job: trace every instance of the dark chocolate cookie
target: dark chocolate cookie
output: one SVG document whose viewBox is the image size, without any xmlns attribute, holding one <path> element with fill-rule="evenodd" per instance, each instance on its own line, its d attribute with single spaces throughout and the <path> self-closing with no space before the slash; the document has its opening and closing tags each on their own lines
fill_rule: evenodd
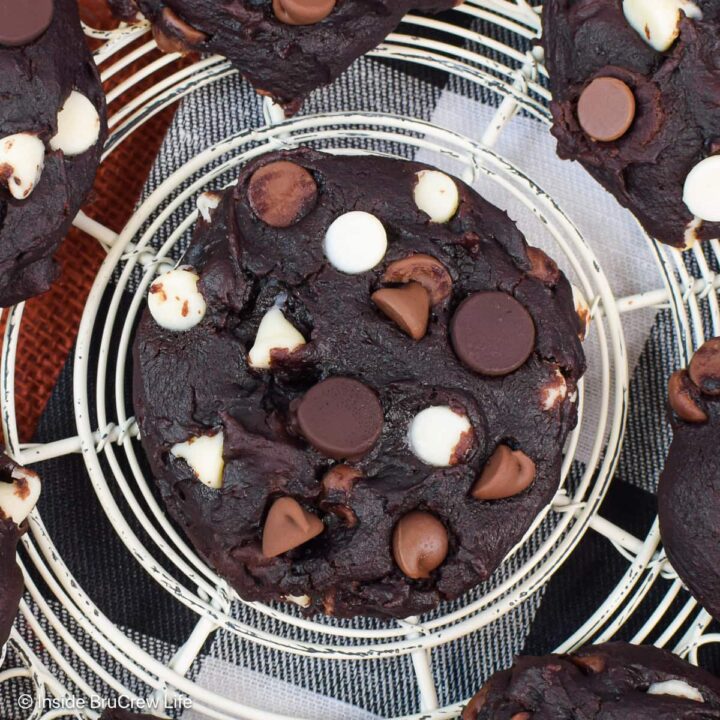
<svg viewBox="0 0 720 720">
<path fill-rule="evenodd" d="M 116 708 L 112 709 L 106 709 L 101 715 L 100 720 L 157 720 L 157 717 L 153 715 L 133 713 L 127 710 Z"/>
<path fill-rule="evenodd" d="M 667 651 L 651 646 L 639 646 L 616 642 L 586 647 L 572 655 L 551 655 L 543 657 L 520 657 L 511 669 L 494 674 L 463 711 L 462 720 L 708 720 L 720 718 L 720 680 L 709 673 L 689 664 Z"/>
<path fill-rule="evenodd" d="M 294 597 L 310 608 L 341 616 L 364 614 L 405 616 L 432 609 L 443 599 L 454 598 L 488 577 L 556 492 L 565 437 L 576 422 L 576 384 L 584 370 L 580 323 L 568 281 L 544 253 L 529 246 L 509 218 L 459 181 L 421 164 L 376 157 L 339 157 L 304 149 L 267 155 L 243 169 L 236 187 L 220 196 L 204 195 L 199 205 L 204 216 L 181 266 L 154 281 L 134 345 L 134 401 L 144 446 L 167 506 L 201 553 L 249 601 Z"/>
<path fill-rule="evenodd" d="M 695 353 L 687 370 L 678 371 L 671 377 L 669 385 L 669 402 L 674 435 L 658 488 L 658 501 L 661 536 L 667 555 L 678 574 L 701 603 L 716 618 L 720 619 L 720 546 L 717 539 L 717 519 L 720 513 L 720 371 L 720 337 L 707 342 Z"/>
<path fill-rule="evenodd" d="M 218 53 L 229 58 L 260 93 L 270 95 L 292 113 L 298 109 L 304 97 L 317 88 L 333 81 L 355 60 L 376 46 L 397 26 L 404 15 L 411 10 L 438 12 L 457 5 L 459 0 L 239 0 L 231 4 L 204 0 L 108 0 L 117 15 L 130 20 L 139 10 L 152 22 L 154 34 L 160 48 L 168 52 L 195 50 Z"/>
<path fill-rule="evenodd" d="M 546 0 L 543 13 L 544 45 L 553 99 L 551 106 L 558 153 L 562 158 L 578 160 L 622 205 L 632 211 L 649 234 L 664 242 L 679 247 L 720 236 L 720 66 L 720 0 Z"/>
<path fill-rule="evenodd" d="M 18 542 L 26 529 L 25 520 L 37 501 L 40 493 L 40 481 L 36 473 L 19 466 L 7 456 L 0 453 L 0 649 L 8 639 L 23 591 L 23 581 L 21 572 L 16 563 L 16 553 Z"/>
<path fill-rule="evenodd" d="M 96 67 L 86 43 L 80 22 L 76 0 L 35 0 L 21 3 L 0 2 L 0 175 L 0 306 L 7 306 L 46 291 L 59 270 L 52 257 L 91 189 L 106 135 L 105 101 Z"/>
</svg>

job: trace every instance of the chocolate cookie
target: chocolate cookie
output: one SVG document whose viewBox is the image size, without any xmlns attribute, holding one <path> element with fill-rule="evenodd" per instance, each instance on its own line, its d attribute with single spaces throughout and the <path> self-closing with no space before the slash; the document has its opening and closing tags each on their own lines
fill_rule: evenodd
<svg viewBox="0 0 720 720">
<path fill-rule="evenodd" d="M 15 618 L 23 591 L 23 581 L 20 569 L 16 563 L 16 552 L 18 543 L 26 528 L 25 520 L 36 503 L 40 493 L 40 481 L 36 473 L 19 466 L 7 456 L 0 453 L 0 649 L 6 643 Z"/>
<path fill-rule="evenodd" d="M 638 646 L 620 642 L 585 647 L 573 655 L 551 655 L 543 657 L 520 657 L 511 669 L 494 674 L 463 711 L 462 720 L 707 720 L 720 718 L 720 680 L 709 673 L 689 664 L 667 651 L 651 646 Z"/>
<path fill-rule="evenodd" d="M 650 235 L 670 245 L 685 247 L 698 240 L 720 237 L 720 89 L 720 0 L 546 0 L 543 13 L 543 40 L 553 99 L 551 107 L 558 153 L 562 158 L 578 160 L 620 203 L 632 212 Z"/>
<path fill-rule="evenodd" d="M 154 35 L 160 48 L 167 52 L 185 52 L 191 50 L 218 53 L 230 59 L 261 94 L 270 95 L 291 113 L 298 110 L 305 96 L 314 90 L 333 81 L 359 57 L 375 47 L 397 26 L 408 11 L 439 12 L 459 4 L 459 0 L 239 0 L 231 4 L 196 0 L 108 0 L 118 17 L 133 19 L 139 10 L 152 22 Z"/>
<path fill-rule="evenodd" d="M 405 616 L 433 609 L 441 599 L 455 598 L 489 576 L 557 490 L 564 440 L 576 421 L 576 385 L 586 366 L 578 334 L 582 330 L 568 281 L 542 251 L 529 247 L 508 217 L 459 181 L 422 164 L 375 157 L 338 157 L 302 149 L 266 155 L 244 169 L 234 190 L 201 196 L 202 218 L 181 266 L 154 280 L 134 344 L 134 402 L 144 446 L 166 504 L 203 556 L 249 601 L 293 598 L 310 609 L 340 616 L 379 615 Z"/>
<path fill-rule="evenodd" d="M 717 540 L 717 518 L 720 511 L 720 445 L 718 441 L 720 430 L 720 338 L 715 338 L 704 344 L 693 356 L 688 369 L 676 372 L 669 381 L 669 404 L 674 436 L 660 481 L 658 491 L 659 520 L 662 539 L 667 555 L 678 574 L 698 600 L 711 614 L 720 620 L 720 550 Z"/>
<path fill-rule="evenodd" d="M 0 0 L 0 174 L 0 306 L 7 306 L 46 291 L 59 271 L 52 257 L 90 191 L 99 161 L 106 133 L 105 102 L 97 70 L 86 44 L 80 22 L 76 0 L 35 0 L 21 3 Z"/>
</svg>

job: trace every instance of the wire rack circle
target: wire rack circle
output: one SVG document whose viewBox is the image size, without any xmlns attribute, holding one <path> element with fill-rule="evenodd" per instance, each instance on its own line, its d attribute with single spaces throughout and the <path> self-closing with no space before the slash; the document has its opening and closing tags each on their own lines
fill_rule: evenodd
<svg viewBox="0 0 720 720">
<path fill-rule="evenodd" d="M 540 30 L 537 10 L 522 0 L 469 0 L 444 20 L 412 16 L 371 55 L 442 70 L 495 96 L 493 117 L 482 137 L 474 140 L 421 120 L 378 113 L 330 113 L 285 120 L 276 105 L 265 103 L 266 127 L 241 132 L 202 152 L 170 174 L 141 205 L 119 235 L 81 213 L 75 224 L 91 234 L 109 251 L 86 303 L 74 359 L 74 402 L 77 436 L 39 446 L 20 445 L 14 413 L 14 372 L 23 306 L 9 309 L 2 358 L 3 428 L 11 453 L 26 464 L 82 452 L 89 477 L 112 526 L 144 572 L 199 616 L 195 630 L 169 663 L 155 657 L 112 623 L 93 601 L 91 589 L 81 588 L 66 566 L 38 512 L 31 515 L 31 532 L 24 540 L 28 563 L 23 566 L 30 599 L 21 606 L 22 617 L 68 682 L 60 682 L 19 632 L 13 631 L 12 646 L 21 655 L 20 667 L 0 674 L 0 684 L 18 676 L 32 678 L 36 689 L 31 718 L 61 717 L 44 711 L 43 697 L 93 696 L 95 679 L 117 693 L 139 700 L 118 678 L 98 663 L 86 645 L 100 650 L 162 698 L 192 698 L 197 711 L 214 718 L 284 718 L 280 715 L 217 696 L 190 680 L 186 674 L 208 638 L 221 629 L 252 643 L 296 656 L 351 661 L 410 656 L 418 688 L 419 713 L 405 718 L 449 718 L 457 716 L 462 703 L 440 707 L 431 665 L 431 650 L 492 624 L 533 596 L 556 573 L 589 528 L 610 538 L 629 565 L 622 579 L 584 625 L 571 631 L 559 650 L 614 636 L 662 576 L 673 583 L 654 614 L 636 634 L 638 642 L 663 623 L 667 626 L 656 642 L 665 645 L 682 633 L 673 648 L 697 661 L 698 648 L 716 638 L 703 634 L 710 618 L 689 598 L 680 614 L 668 616 L 667 609 L 684 590 L 660 550 L 656 523 L 646 538 L 636 538 L 601 517 L 598 510 L 613 475 L 625 428 L 628 382 L 622 315 L 640 307 L 667 305 L 672 310 L 681 357 L 685 360 L 706 335 L 702 304 L 707 303 L 715 332 L 718 328 L 717 277 L 710 269 L 718 243 L 692 249 L 692 259 L 653 244 L 662 287 L 643 296 L 616 299 L 597 259 L 567 213 L 529 177 L 491 148 L 519 112 L 549 124 L 542 55 L 532 45 Z M 175 264 L 198 214 L 190 201 L 204 190 L 224 186 L 237 167 L 263 152 L 303 143 L 334 152 L 374 152 L 401 156 L 416 153 L 473 183 L 499 191 L 508 206 L 521 209 L 534 218 L 547 246 L 589 301 L 595 352 L 591 360 L 598 364 L 597 412 L 587 415 L 585 385 L 578 387 L 579 424 L 568 440 L 559 494 L 506 559 L 495 583 L 427 617 L 380 625 L 305 618 L 291 606 L 248 604 L 242 623 L 231 608 L 238 598 L 174 529 L 154 496 L 140 461 L 137 427 L 123 397 L 132 328 L 154 275 Z M 95 54 L 105 81 L 127 70 L 134 62 L 141 65 L 107 95 L 112 109 L 106 157 L 166 105 L 236 72 L 225 59 L 213 56 L 166 75 L 126 100 L 133 87 L 171 67 L 178 56 L 157 55 L 141 24 L 106 33 L 86 28 L 89 35 L 106 41 Z M 577 447 L 582 437 L 591 438 L 589 460 L 570 482 Z M 72 633 L 54 608 L 58 603 L 77 626 Z M 127 520 L 130 512 L 148 533 L 140 539 Z M 524 51 L 495 39 L 509 34 L 526 46 Z M 132 294 L 130 308 L 121 307 L 121 297 Z M 114 386 L 110 402 L 103 391 L 89 391 Z M 66 659 L 68 650 L 74 654 L 75 666 Z"/>
</svg>

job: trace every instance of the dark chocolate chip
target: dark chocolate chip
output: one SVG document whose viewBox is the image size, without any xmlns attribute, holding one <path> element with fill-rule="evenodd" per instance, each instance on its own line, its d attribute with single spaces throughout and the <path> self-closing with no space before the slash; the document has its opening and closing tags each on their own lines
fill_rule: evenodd
<svg viewBox="0 0 720 720">
<path fill-rule="evenodd" d="M 355 460 L 361 458 L 375 445 L 381 434 L 384 420 L 383 409 L 375 392 L 357 380 L 340 377 L 332 377 L 315 385 L 304 396 L 295 409 L 297 423 L 300 431 L 310 444 L 326 456 L 339 460 Z"/>
<path fill-rule="evenodd" d="M 273 0 L 273 10 L 276 17 L 283 23 L 294 25 L 308 25 L 317 23 L 326 18 L 333 10 L 337 0 Z"/>
<path fill-rule="evenodd" d="M 720 337 L 709 340 L 697 350 L 690 363 L 688 370 L 690 378 L 705 395 L 720 396 Z"/>
<path fill-rule="evenodd" d="M 400 283 L 417 282 L 429 292 L 431 304 L 435 306 L 450 296 L 452 289 L 452 280 L 445 266 L 438 260 L 430 255 L 422 254 L 415 254 L 393 262 L 387 268 L 381 280 L 386 283 Z"/>
<path fill-rule="evenodd" d="M 432 572 L 444 562 L 448 552 L 448 535 L 445 526 L 432 514 L 422 511 L 413 511 L 402 517 L 395 527 L 393 535 L 393 552 L 396 563 L 405 575 L 414 579 L 428 578 Z"/>
<path fill-rule="evenodd" d="M 0 0 L 0 45 L 14 47 L 28 44 L 42 35 L 48 28 L 52 20 L 54 9 L 54 0 Z"/>
<path fill-rule="evenodd" d="M 451 338 L 454 349 L 459 358 L 470 369 L 483 375 L 498 376 L 509 374 L 524 364 L 533 351 L 535 344 L 535 325 L 527 309 L 512 296 L 502 292 L 480 292 L 467 297 L 457 309 L 451 323 Z"/>
<path fill-rule="evenodd" d="M 428 324 L 430 307 L 430 298 L 426 289 L 417 282 L 411 282 L 399 288 L 383 288 L 372 294 L 371 299 L 381 311 L 398 325 L 400 329 L 415 340 L 421 339 L 426 333 Z"/>
<path fill-rule="evenodd" d="M 253 173 L 248 186 L 248 200 L 255 214 L 269 226 L 277 228 L 286 228 L 298 222 L 315 206 L 317 195 L 317 185 L 312 175 L 303 167 L 293 162 L 281 160 L 266 164 Z"/>
<path fill-rule="evenodd" d="M 160 50 L 166 53 L 188 53 L 200 46 L 207 38 L 206 34 L 196 29 L 181 18 L 171 9 L 166 7 L 152 26 L 153 36 Z"/>
<path fill-rule="evenodd" d="M 698 405 L 697 398 L 700 391 L 691 380 L 686 370 L 678 370 L 670 378 L 668 385 L 668 397 L 669 403 L 672 409 L 682 420 L 692 423 L 702 423 L 708 421 L 708 416 L 704 410 Z"/>
<path fill-rule="evenodd" d="M 265 557 L 275 557 L 304 544 L 323 532 L 324 525 L 321 519 L 306 510 L 294 499 L 290 497 L 283 497 L 276 500 L 271 507 L 265 522 L 262 541 L 262 552 Z"/>
<path fill-rule="evenodd" d="M 512 497 L 526 490 L 534 481 L 536 474 L 536 465 L 526 454 L 519 450 L 514 451 L 505 445 L 499 445 L 486 464 L 480 476 L 471 489 L 471 495 L 477 500 L 497 500 Z"/>
<path fill-rule="evenodd" d="M 604 77 L 593 80 L 584 90 L 578 102 L 578 120 L 584 131 L 594 140 L 604 142 L 614 141 L 626 134 L 633 122 L 636 110 L 636 102 L 632 89 L 625 83 L 617 78 L 609 77 Z"/>
</svg>

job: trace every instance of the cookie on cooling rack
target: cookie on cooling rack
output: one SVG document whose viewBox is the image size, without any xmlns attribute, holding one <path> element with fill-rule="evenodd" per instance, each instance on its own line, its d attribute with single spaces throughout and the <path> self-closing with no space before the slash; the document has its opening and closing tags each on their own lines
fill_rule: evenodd
<svg viewBox="0 0 720 720">
<path fill-rule="evenodd" d="M 57 275 L 58 269 L 52 257 L 90 191 L 99 161 L 106 133 L 105 102 L 96 67 L 85 41 L 80 22 L 76 0 L 34 0 L 20 3 L 0 2 L 0 172 L 0 307 L 10 305 L 46 291 Z"/>
<path fill-rule="evenodd" d="M 154 280 L 134 344 L 134 401 L 143 443 L 167 506 L 201 553 L 248 601 L 293 598 L 310 609 L 340 616 L 377 615 L 407 616 L 434 608 L 441 599 L 455 598 L 489 576 L 557 491 L 564 440 L 576 421 L 576 386 L 585 366 L 579 335 L 584 328 L 575 310 L 571 286 L 551 258 L 531 247 L 507 216 L 461 182 L 422 164 L 377 157 L 342 157 L 301 150 L 268 154 L 244 169 L 234 190 L 200 198 L 202 218 L 181 266 Z"/>
<path fill-rule="evenodd" d="M 551 106 L 559 156 L 578 161 L 637 218 L 651 236 L 676 247 L 690 246 L 695 240 L 720 237 L 720 95 L 720 0 L 546 0 L 543 13 L 544 45 L 553 99 Z"/>
<path fill-rule="evenodd" d="M 25 520 L 35 505 L 40 494 L 41 485 L 39 477 L 32 471 L 19 466 L 7 456 L 0 452 L 0 649 L 8 639 L 23 591 L 23 581 L 21 572 L 16 563 L 16 551 L 19 540 L 26 529 Z"/>
<path fill-rule="evenodd" d="M 465 709 L 462 720 L 542 720 L 546 719 L 583 720 L 697 720 L 720 718 L 720 680 L 711 674 L 687 663 L 671 653 L 653 646 L 639 646 L 615 642 L 585 648 L 572 655 L 551 655 L 543 657 L 520 657 L 512 668 L 493 675 Z"/>
<path fill-rule="evenodd" d="M 715 617 L 720 619 L 720 571 L 717 560 L 717 519 L 720 514 L 720 376 L 720 337 L 707 342 L 695 353 L 687 369 L 676 372 L 669 381 L 669 402 L 674 435 L 658 488 L 659 521 L 662 539 L 667 555 L 678 574 L 703 606 Z"/>
<path fill-rule="evenodd" d="M 119 17 L 130 20 L 140 11 L 151 21 L 155 38 L 160 48 L 167 52 L 185 52 L 191 50 L 218 53 L 230 59 L 259 92 L 271 96 L 290 113 L 296 112 L 309 92 L 333 81 L 355 60 L 379 44 L 399 23 L 408 11 L 439 12 L 459 4 L 461 0 L 242 0 L 231 4 L 190 0 L 107 0 Z"/>
<path fill-rule="evenodd" d="M 101 715 L 100 720 L 156 720 L 156 716 L 152 716 L 147 714 L 140 714 L 121 709 L 106 709 Z"/>
</svg>

